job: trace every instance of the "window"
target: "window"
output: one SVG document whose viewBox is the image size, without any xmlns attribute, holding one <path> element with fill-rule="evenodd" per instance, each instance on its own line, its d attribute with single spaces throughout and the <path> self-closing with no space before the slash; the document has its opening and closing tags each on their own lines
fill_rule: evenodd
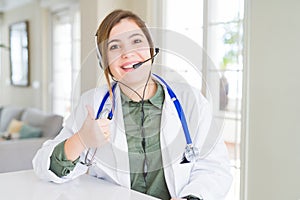
<svg viewBox="0 0 300 200">
<path fill-rule="evenodd" d="M 72 90 L 74 85 L 79 86 L 79 82 L 78 75 L 80 68 L 80 13 L 76 10 L 66 10 L 58 12 L 52 14 L 52 82 L 52 88 L 51 103 L 52 111 L 57 114 L 67 117 L 70 114 L 72 103 L 77 100 L 72 97 L 79 95 L 74 95 L 74 90 Z M 76 87 L 76 91 L 80 91 L 80 89 Z"/>
<path fill-rule="evenodd" d="M 228 200 L 239 199 L 240 193 L 240 149 L 241 127 L 241 113 L 243 58 L 242 52 L 243 46 L 243 32 L 244 0 L 191 0 L 187 1 L 177 0 L 166 0 L 164 7 L 164 27 L 182 34 L 188 37 L 202 47 L 206 52 L 215 67 L 210 69 L 203 64 L 202 75 L 208 84 L 219 91 L 219 95 L 213 95 L 213 101 L 217 102 L 218 107 L 213 113 L 216 118 L 224 118 L 222 133 L 230 155 L 232 170 L 234 181 L 227 198 Z M 164 55 L 163 62 L 168 66 L 177 66 L 181 64 L 180 70 L 173 68 L 176 71 L 187 76 L 192 76 L 191 69 L 182 67 L 185 62 L 171 55 Z M 205 96 L 207 91 L 202 89 Z"/>
</svg>

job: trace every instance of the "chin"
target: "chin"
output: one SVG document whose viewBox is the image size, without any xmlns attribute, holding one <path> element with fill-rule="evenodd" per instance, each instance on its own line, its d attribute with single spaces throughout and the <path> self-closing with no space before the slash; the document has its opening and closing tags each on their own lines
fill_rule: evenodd
<svg viewBox="0 0 300 200">
<path fill-rule="evenodd" d="M 149 71 L 148 73 L 145 73 L 145 71 L 142 71 L 136 70 L 125 74 L 119 81 L 123 82 L 124 83 L 129 85 L 133 85 L 137 86 L 137 85 L 141 84 L 141 87 L 144 87 L 146 81 L 147 81 L 149 75 Z"/>
</svg>

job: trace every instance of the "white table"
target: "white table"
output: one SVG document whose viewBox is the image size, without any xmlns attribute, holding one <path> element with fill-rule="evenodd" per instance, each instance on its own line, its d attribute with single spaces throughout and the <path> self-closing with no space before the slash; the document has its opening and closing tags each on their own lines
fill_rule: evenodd
<svg viewBox="0 0 300 200">
<path fill-rule="evenodd" d="M 0 198 L 7 200 L 69 200 L 77 200 L 81 199 L 88 200 L 92 200 L 94 199 L 101 200 L 158 200 L 156 198 L 131 190 L 113 184 L 106 181 L 95 178 L 88 175 L 83 175 L 76 179 L 72 181 L 65 183 L 61 184 L 57 184 L 41 180 L 34 174 L 33 170 L 28 170 L 26 171 L 22 171 L 6 173 L 0 174 Z"/>
</svg>

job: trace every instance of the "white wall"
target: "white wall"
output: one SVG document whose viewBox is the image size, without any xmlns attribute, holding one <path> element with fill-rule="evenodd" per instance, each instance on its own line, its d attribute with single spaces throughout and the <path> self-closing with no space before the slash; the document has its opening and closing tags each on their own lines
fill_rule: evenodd
<svg viewBox="0 0 300 200">
<path fill-rule="evenodd" d="M 299 63 L 300 53 L 300 0 L 246 0 L 248 3 L 248 12 L 247 19 L 249 23 L 248 30 L 248 62 L 249 88 L 248 101 L 249 105 L 248 114 L 249 120 L 247 132 L 249 138 L 248 149 L 248 170 L 247 174 L 248 180 L 246 185 L 248 192 L 246 196 L 248 200 L 261 199 L 266 199 L 279 200 L 283 199 L 290 200 L 300 200 L 300 67 Z"/>
<path fill-rule="evenodd" d="M 46 37 L 45 32 L 42 30 L 45 28 L 43 20 L 45 16 L 44 10 L 40 8 L 39 3 L 35 2 L 20 7 L 4 13 L 3 17 L 2 28 L 3 28 L 2 43 L 9 45 L 9 26 L 10 24 L 24 20 L 28 20 L 29 21 L 30 63 L 30 87 L 15 87 L 10 85 L 10 73 L 9 52 L 5 50 L 2 50 L 1 72 L 0 83 L 1 94 L 0 101 L 0 105 L 17 105 L 26 107 L 27 106 L 33 106 L 39 108 L 43 108 L 43 95 L 42 90 L 43 84 L 48 84 L 45 81 L 44 73 L 43 56 L 43 38 Z M 31 83 L 35 82 L 39 83 L 40 88 L 33 88 Z"/>
<path fill-rule="evenodd" d="M 8 26 L 13 22 L 25 20 L 29 20 L 30 50 L 30 87 L 14 87 L 10 85 L 9 78 L 10 73 L 9 62 L 9 52 L 2 49 L 2 57 L 0 83 L 0 105 L 13 104 L 23 106 L 32 106 L 47 110 L 49 109 L 48 103 L 49 62 L 49 39 L 50 35 L 49 30 L 49 16 L 48 7 L 55 7 L 55 3 L 50 4 L 42 3 L 43 9 L 40 5 L 39 0 L 11 10 L 4 13 L 2 23 L 3 33 L 1 42 L 8 45 Z M 81 20 L 81 72 L 80 76 L 81 80 L 81 91 L 83 92 L 96 86 L 99 76 L 102 72 L 98 67 L 96 56 L 95 54 L 89 55 L 95 48 L 94 36 L 99 24 L 108 13 L 115 9 L 129 9 L 141 16 L 150 26 L 157 26 L 161 17 L 156 14 L 159 0 L 113 0 L 109 1 L 105 0 L 92 0 L 88 3 L 84 0 L 79 0 L 80 4 Z M 33 88 L 32 84 L 34 81 L 39 83 L 40 88 Z"/>
</svg>

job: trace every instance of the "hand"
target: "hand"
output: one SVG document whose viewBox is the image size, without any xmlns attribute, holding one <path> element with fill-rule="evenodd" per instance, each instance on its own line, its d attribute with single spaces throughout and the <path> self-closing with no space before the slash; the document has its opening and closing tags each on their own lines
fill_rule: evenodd
<svg viewBox="0 0 300 200">
<path fill-rule="evenodd" d="M 110 120 L 106 119 L 101 119 L 95 120 L 94 117 L 94 113 L 92 109 L 88 104 L 86 107 L 88 114 L 81 128 L 78 132 L 78 135 L 80 140 L 82 144 L 85 148 L 96 148 L 101 146 L 105 144 L 109 139 L 110 134 L 109 127 Z"/>
</svg>

